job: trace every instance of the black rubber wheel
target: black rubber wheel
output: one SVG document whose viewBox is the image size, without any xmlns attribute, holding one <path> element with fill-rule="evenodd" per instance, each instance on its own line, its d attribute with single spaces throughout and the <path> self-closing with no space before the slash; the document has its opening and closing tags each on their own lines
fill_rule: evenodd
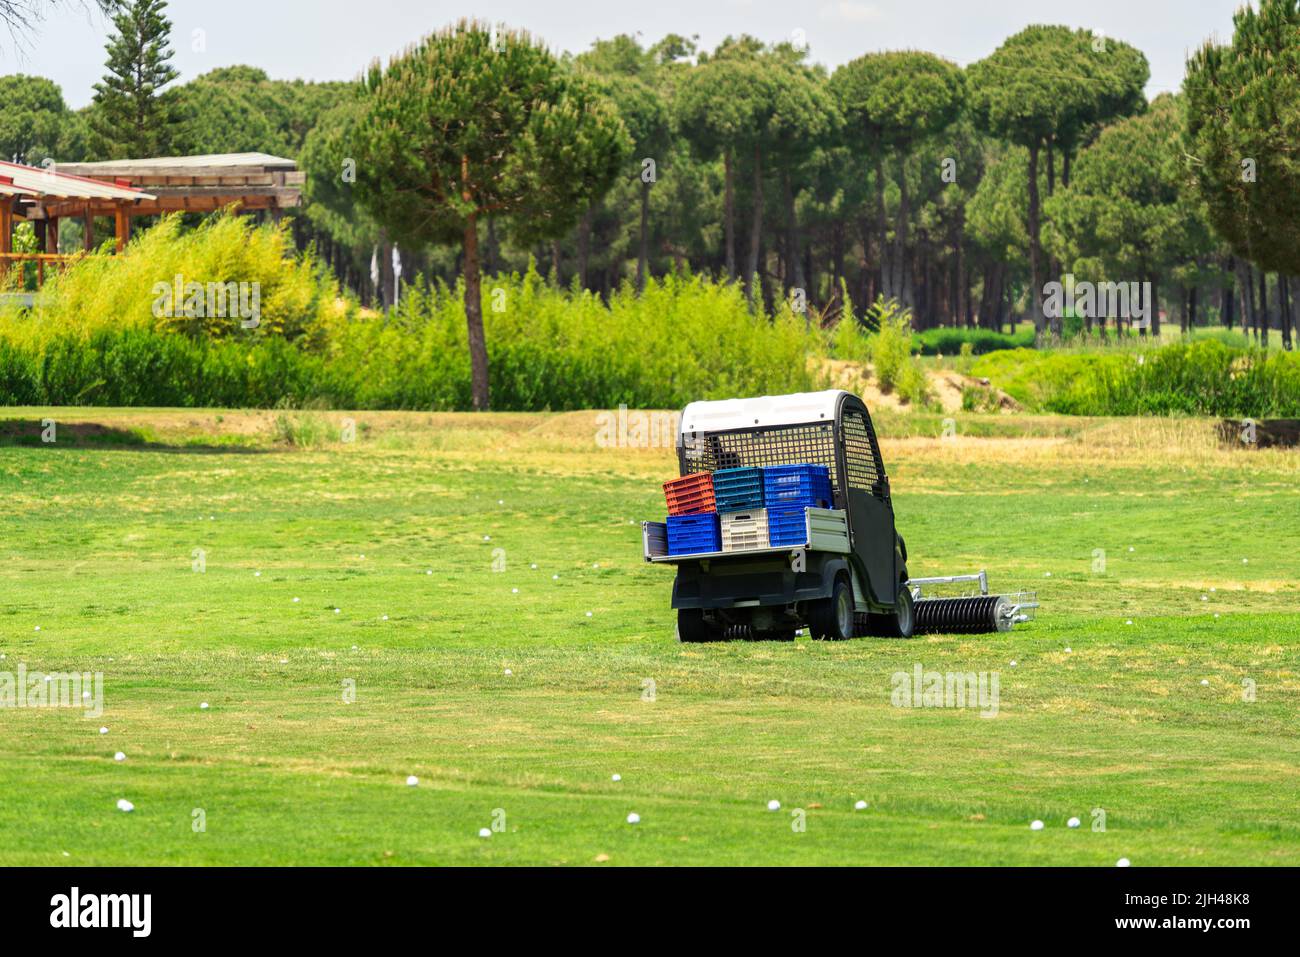
<svg viewBox="0 0 1300 957">
<path fill-rule="evenodd" d="M 702 609 L 678 609 L 677 634 L 678 641 L 682 643 L 699 643 L 716 641 L 720 639 L 720 635 L 705 619 Z"/>
<path fill-rule="evenodd" d="M 905 584 L 900 584 L 894 611 L 881 614 L 860 614 L 855 617 L 856 633 L 861 636 L 905 638 L 912 638 L 915 632 L 915 608 L 911 593 Z"/>
<path fill-rule="evenodd" d="M 842 640 L 852 637 L 854 630 L 854 617 L 852 592 L 848 582 L 842 578 L 837 578 L 833 587 L 832 595 L 828 598 L 815 601 L 810 604 L 808 625 L 811 637 L 818 640 Z"/>
<path fill-rule="evenodd" d="M 892 615 L 882 617 L 886 618 L 888 629 L 886 633 L 889 637 L 904 638 L 910 638 L 914 635 L 915 620 L 913 599 L 909 588 L 905 585 L 900 585 L 897 595 L 895 609 Z"/>
</svg>

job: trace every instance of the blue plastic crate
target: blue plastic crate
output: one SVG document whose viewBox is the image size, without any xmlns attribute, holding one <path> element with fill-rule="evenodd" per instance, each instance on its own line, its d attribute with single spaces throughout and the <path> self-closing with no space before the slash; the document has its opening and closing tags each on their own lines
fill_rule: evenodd
<svg viewBox="0 0 1300 957">
<path fill-rule="evenodd" d="M 668 555 L 679 555 L 721 551 L 721 537 L 719 517 L 716 513 L 697 513 L 685 515 L 668 516 L 666 520 L 668 549 Z"/>
<path fill-rule="evenodd" d="M 768 508 L 768 531 L 770 547 L 778 547 L 807 544 L 806 506 L 788 507 Z"/>
<path fill-rule="evenodd" d="M 723 512 L 747 511 L 764 507 L 763 486 L 763 474 L 761 468 L 743 467 L 720 470 L 713 473 L 713 479 L 717 511 Z"/>
<path fill-rule="evenodd" d="M 828 508 L 834 503 L 828 467 L 810 464 L 783 466 L 771 466 L 763 469 L 764 503 L 768 509 L 797 506 Z"/>
</svg>

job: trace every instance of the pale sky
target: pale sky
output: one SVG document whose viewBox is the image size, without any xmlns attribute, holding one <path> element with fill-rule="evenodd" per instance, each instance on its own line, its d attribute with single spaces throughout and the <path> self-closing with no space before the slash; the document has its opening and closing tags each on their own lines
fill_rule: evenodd
<svg viewBox="0 0 1300 957">
<path fill-rule="evenodd" d="M 646 0 L 632 3 L 615 0 L 460 0 L 171 0 L 167 11 L 173 22 L 174 64 L 186 80 L 220 66 L 247 64 L 260 67 L 275 79 L 352 80 L 376 57 L 386 59 L 423 35 L 467 15 L 529 30 L 557 51 L 581 52 L 594 41 L 623 33 L 639 34 L 644 46 L 671 32 L 698 36 L 702 47 L 711 48 L 727 34 L 750 33 L 769 43 L 788 39 L 801 30 L 813 59 L 832 68 L 868 51 L 921 48 L 965 65 L 989 54 L 1004 38 L 1033 22 L 1087 27 L 1133 44 L 1146 54 L 1152 67 L 1148 96 L 1180 87 L 1186 56 L 1210 36 L 1228 40 L 1237 0 L 813 0 Z M 103 69 L 106 25 L 102 17 L 77 7 L 75 1 L 48 16 L 20 51 L 0 32 L 0 74 L 23 72 L 47 76 L 59 83 L 70 106 L 78 108 L 88 103 Z M 199 30 L 207 48 L 196 49 Z"/>
</svg>

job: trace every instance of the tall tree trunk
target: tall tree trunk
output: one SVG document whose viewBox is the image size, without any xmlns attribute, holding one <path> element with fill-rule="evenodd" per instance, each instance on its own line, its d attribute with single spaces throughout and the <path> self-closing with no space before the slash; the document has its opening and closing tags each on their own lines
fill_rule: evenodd
<svg viewBox="0 0 1300 957">
<path fill-rule="evenodd" d="M 1293 317 L 1289 286 L 1289 279 L 1286 275 L 1279 273 L 1277 277 L 1280 322 L 1283 348 L 1287 351 L 1291 351 L 1293 347 L 1292 330 Z"/>
<path fill-rule="evenodd" d="M 906 155 L 900 152 L 898 159 L 899 165 L 899 176 L 900 202 L 895 232 L 894 267 L 897 278 L 896 285 L 897 293 L 904 307 L 913 308 L 916 302 L 911 269 L 906 261 L 908 248 L 910 220 L 910 198 L 908 188 L 906 170 Z"/>
<path fill-rule="evenodd" d="M 736 279 L 734 178 L 734 160 L 731 148 L 724 150 L 724 203 L 725 267 L 728 278 L 732 280 Z"/>
<path fill-rule="evenodd" d="M 763 176 L 761 147 L 755 146 L 753 159 L 754 167 L 752 190 L 752 200 L 753 210 L 748 258 L 746 265 L 745 285 L 746 295 L 752 307 L 755 301 L 755 278 L 758 274 L 762 231 L 763 207 Z"/>
<path fill-rule="evenodd" d="M 1030 280 L 1029 300 L 1030 316 L 1037 336 L 1041 336 L 1044 330 L 1044 317 L 1042 307 L 1042 294 L 1043 286 L 1041 269 L 1040 228 L 1040 202 L 1038 184 L 1038 167 L 1040 144 L 1036 141 L 1029 146 L 1028 173 L 1028 213 Z M 1060 335 L 1060 317 L 1053 319 L 1053 335 Z"/>
<path fill-rule="evenodd" d="M 1056 155 L 1055 144 L 1049 140 L 1047 147 L 1046 161 L 1047 171 L 1047 197 L 1054 195 L 1056 183 L 1055 161 Z M 1054 255 L 1049 257 L 1046 282 L 1060 281 L 1062 272 L 1060 262 Z M 1061 331 L 1057 328 L 1054 333 L 1059 336 Z M 1059 319 L 1055 325 L 1059 325 Z"/>
<path fill-rule="evenodd" d="M 1255 322 L 1254 295 L 1254 287 L 1251 267 L 1245 260 L 1237 259 L 1235 263 L 1236 286 L 1240 298 L 1242 323 L 1243 331 L 1249 336 L 1253 330 L 1257 340 L 1258 332 Z"/>
<path fill-rule="evenodd" d="M 559 239 L 553 239 L 550 244 L 551 270 L 551 275 L 550 277 L 552 285 L 558 289 L 561 285 L 561 251 Z"/>
<path fill-rule="evenodd" d="M 785 172 L 782 177 L 783 184 L 787 231 L 786 249 L 788 270 L 792 275 L 790 286 L 794 288 L 803 289 L 807 299 L 807 287 L 800 241 L 792 182 L 789 173 Z"/>
<path fill-rule="evenodd" d="M 1220 319 L 1230 331 L 1234 325 L 1234 307 L 1235 301 L 1234 288 L 1229 278 L 1225 275 L 1220 282 L 1219 293 Z M 1235 275 L 1235 263 L 1232 257 L 1228 257 L 1224 264 L 1225 272 Z"/>
<path fill-rule="evenodd" d="M 480 271 L 476 215 L 470 215 L 467 221 L 464 234 L 464 275 L 465 285 L 464 300 L 471 362 L 473 407 L 475 411 L 487 411 L 490 406 L 488 360 L 483 321 L 480 282 Z"/>
<path fill-rule="evenodd" d="M 594 214 L 594 205 L 588 207 L 579 223 L 578 232 L 578 277 L 580 288 L 587 289 L 590 257 L 591 238 Z M 558 277 L 558 264 L 556 271 Z"/>
<path fill-rule="evenodd" d="M 876 229 L 879 263 L 879 295 L 889 298 L 897 297 L 897 292 L 893 283 L 894 278 L 890 262 L 887 228 L 887 211 L 885 203 L 885 181 L 883 149 L 878 147 L 875 158 L 876 202 L 877 225 Z"/>
<path fill-rule="evenodd" d="M 1269 347 L 1271 320 L 1268 299 L 1267 274 L 1262 268 L 1259 272 L 1259 310 L 1258 315 L 1261 346 L 1266 351 Z"/>
<path fill-rule="evenodd" d="M 648 230 L 650 183 L 643 181 L 641 192 L 639 242 L 638 264 L 636 282 L 638 292 L 643 292 L 648 268 L 648 253 L 649 239 Z"/>
<path fill-rule="evenodd" d="M 955 311 L 954 326 L 965 324 L 969 327 L 969 281 L 964 249 L 964 232 L 965 228 L 964 205 L 958 207 L 954 244 L 955 254 L 955 277 L 957 285 L 954 297 L 954 305 Z"/>
</svg>

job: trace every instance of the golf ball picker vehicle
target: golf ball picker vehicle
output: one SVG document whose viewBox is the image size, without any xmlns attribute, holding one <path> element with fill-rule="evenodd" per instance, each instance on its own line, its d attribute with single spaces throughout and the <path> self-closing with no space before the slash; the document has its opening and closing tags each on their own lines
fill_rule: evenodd
<svg viewBox="0 0 1300 957">
<path fill-rule="evenodd" d="M 765 535 L 754 547 L 670 555 L 666 522 L 642 523 L 644 557 L 648 562 L 676 566 L 671 606 L 677 611 L 678 638 L 685 643 L 747 638 L 789 640 L 804 626 L 813 638 L 838 640 L 861 636 L 909 637 L 917 630 L 1002 631 L 1032 616 L 1033 595 L 1023 595 L 1018 603 L 988 594 L 985 574 L 909 581 L 907 547 L 896 526 L 889 482 L 870 415 L 862 399 L 842 389 L 814 393 L 690 403 L 683 412 L 676 446 L 681 476 L 728 469 L 804 465 L 824 466 L 829 470 L 831 497 L 827 508 L 806 508 L 803 531 L 794 543 L 784 534 L 780 545 L 770 545 Z M 917 600 L 924 585 L 979 580 L 981 595 L 958 598 Z"/>
</svg>

